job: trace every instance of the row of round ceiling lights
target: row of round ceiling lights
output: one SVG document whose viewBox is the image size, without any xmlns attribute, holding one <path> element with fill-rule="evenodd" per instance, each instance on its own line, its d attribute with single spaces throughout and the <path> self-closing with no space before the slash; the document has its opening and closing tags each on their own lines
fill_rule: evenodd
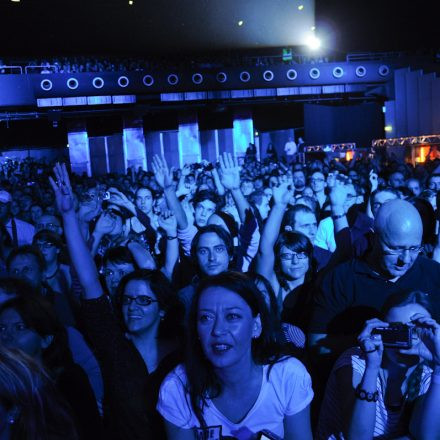
<svg viewBox="0 0 440 440">
<path fill-rule="evenodd" d="M 167 83 L 172 86 L 179 84 L 179 75 L 172 73 L 167 76 Z M 333 68 L 332 73 L 334 78 L 339 79 L 343 77 L 345 73 L 342 67 L 338 66 Z M 362 78 L 366 76 L 367 72 L 367 68 L 361 65 L 355 68 L 355 73 L 358 78 Z M 74 90 L 78 88 L 79 84 L 78 80 L 72 77 L 67 80 L 66 84 L 70 90 Z M 48 79 L 41 80 L 40 86 L 43 90 L 48 91 L 52 89 L 53 85 L 52 81 Z M 197 85 L 203 84 L 204 78 L 201 73 L 194 73 L 192 76 L 192 82 Z M 117 81 L 118 85 L 122 88 L 128 87 L 130 81 L 127 76 L 120 76 Z M 92 81 L 93 88 L 102 89 L 104 85 L 104 80 L 100 77 L 95 77 Z M 321 71 L 316 67 L 309 69 L 309 75 L 311 79 L 315 80 L 320 77 Z M 378 69 L 378 74 L 383 77 L 389 75 L 391 69 L 386 65 L 381 65 Z M 151 87 L 155 81 L 153 76 L 146 74 L 143 78 L 143 84 L 148 87 Z M 246 83 L 250 81 L 252 75 L 247 71 L 242 71 L 239 76 L 241 82 Z M 271 82 L 275 77 L 274 73 L 270 70 L 263 71 L 263 79 L 267 82 Z M 299 73 L 294 69 L 289 69 L 286 73 L 286 78 L 291 81 L 295 80 Z M 225 83 L 228 79 L 228 75 L 224 72 L 218 72 L 216 76 L 217 83 Z"/>
</svg>

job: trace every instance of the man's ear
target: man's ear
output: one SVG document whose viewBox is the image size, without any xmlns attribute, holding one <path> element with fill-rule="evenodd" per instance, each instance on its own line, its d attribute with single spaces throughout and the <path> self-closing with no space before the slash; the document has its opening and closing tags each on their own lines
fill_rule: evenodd
<svg viewBox="0 0 440 440">
<path fill-rule="evenodd" d="M 261 334 L 262 332 L 262 328 L 261 317 L 259 313 L 254 319 L 254 322 L 252 336 L 253 339 L 257 339 Z"/>
<path fill-rule="evenodd" d="M 42 338 L 41 346 L 43 350 L 49 347 L 53 341 L 54 337 L 53 335 L 48 335 Z"/>
</svg>

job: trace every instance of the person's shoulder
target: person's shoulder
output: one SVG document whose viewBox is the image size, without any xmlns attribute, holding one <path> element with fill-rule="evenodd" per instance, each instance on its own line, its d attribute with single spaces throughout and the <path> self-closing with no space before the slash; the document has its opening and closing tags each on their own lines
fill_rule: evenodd
<svg viewBox="0 0 440 440">
<path fill-rule="evenodd" d="M 303 363 L 298 359 L 294 357 L 290 356 L 286 356 L 277 362 L 271 365 L 268 365 L 265 367 L 270 369 L 270 375 L 272 375 L 280 377 L 284 377 L 294 375 L 304 375 L 309 373 Z"/>
<path fill-rule="evenodd" d="M 14 217 L 14 220 L 17 226 L 17 227 L 26 228 L 33 230 L 34 230 L 34 226 L 31 224 L 25 221 L 18 218 Z"/>
<path fill-rule="evenodd" d="M 337 264 L 328 271 L 325 276 L 327 278 L 333 276 L 338 276 L 340 275 L 346 277 L 352 278 L 353 275 L 360 270 L 364 269 L 364 263 L 358 259 L 354 258 L 346 261 L 340 262 L 342 263 Z"/>
<path fill-rule="evenodd" d="M 434 260 L 423 255 L 420 255 L 417 259 L 415 265 L 423 269 L 427 269 L 431 270 L 440 269 L 440 263 Z"/>
<path fill-rule="evenodd" d="M 186 389 L 188 381 L 184 365 L 179 363 L 175 368 L 168 373 L 162 383 L 161 388 L 165 389 L 170 388 L 172 389 L 180 386 L 181 388 L 182 386 Z"/>
</svg>

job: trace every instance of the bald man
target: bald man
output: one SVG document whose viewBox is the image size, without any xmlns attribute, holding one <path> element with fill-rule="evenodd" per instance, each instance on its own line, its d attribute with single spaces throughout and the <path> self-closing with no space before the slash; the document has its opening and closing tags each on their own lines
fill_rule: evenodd
<svg viewBox="0 0 440 440">
<path fill-rule="evenodd" d="M 378 312 L 388 296 L 403 289 L 420 290 L 431 294 L 438 314 L 440 310 L 440 264 L 420 255 L 423 231 L 421 218 L 416 208 L 406 201 L 398 199 L 388 201 L 381 206 L 376 215 L 372 250 L 360 259 L 356 258 L 338 265 L 325 275 L 317 293 L 310 325 L 309 343 L 315 355 L 324 354 L 338 355 L 343 349 L 356 344 L 356 337 L 360 332 L 366 320 L 378 316 Z"/>
</svg>

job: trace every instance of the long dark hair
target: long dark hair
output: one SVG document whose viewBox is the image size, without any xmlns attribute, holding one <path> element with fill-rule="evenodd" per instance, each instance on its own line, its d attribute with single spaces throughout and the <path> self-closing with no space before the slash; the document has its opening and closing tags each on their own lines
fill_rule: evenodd
<svg viewBox="0 0 440 440">
<path fill-rule="evenodd" d="M 15 419 L 11 427 L 11 440 L 78 440 L 75 425 L 71 416 L 69 407 L 59 394 L 50 378 L 38 364 L 19 350 L 9 350 L 3 347 L 0 351 L 0 403 L 7 411 L 16 410 Z"/>
<path fill-rule="evenodd" d="M 281 345 L 277 343 L 274 328 L 270 321 L 269 310 L 262 295 L 252 280 L 244 274 L 237 272 L 227 271 L 214 276 L 210 276 L 203 279 L 198 286 L 191 304 L 187 328 L 185 358 L 185 368 L 187 376 L 191 405 L 202 427 L 206 427 L 203 415 L 203 408 L 206 403 L 206 399 L 218 396 L 221 392 L 222 386 L 211 364 L 206 358 L 199 340 L 197 328 L 198 306 L 201 294 L 209 287 L 222 287 L 239 295 L 250 307 L 253 317 L 260 316 L 262 327 L 262 331 L 259 337 L 252 340 L 252 357 L 254 362 L 259 365 L 268 364 L 272 365 L 285 357 L 285 353 Z"/>
<path fill-rule="evenodd" d="M 52 305 L 48 300 L 39 295 L 20 295 L 7 301 L 0 306 L 0 313 L 6 310 L 11 309 L 15 310 L 20 316 L 26 326 L 33 330 L 42 337 L 53 336 L 53 339 L 50 345 L 42 351 L 42 356 L 43 364 L 54 377 L 63 371 L 65 367 L 70 366 L 73 362 L 71 353 L 68 344 L 67 333 L 57 317 Z"/>
</svg>

